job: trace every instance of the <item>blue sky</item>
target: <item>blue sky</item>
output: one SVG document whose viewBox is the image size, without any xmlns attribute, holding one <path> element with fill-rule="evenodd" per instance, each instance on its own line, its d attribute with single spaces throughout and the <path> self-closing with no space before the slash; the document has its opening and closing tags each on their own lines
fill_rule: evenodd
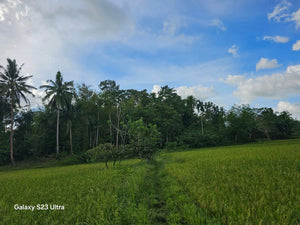
<svg viewBox="0 0 300 225">
<path fill-rule="evenodd" d="M 278 111 L 289 110 L 295 118 L 300 118 L 300 0 L 187 0 L 183 1 L 175 0 L 156 1 L 150 0 L 78 0 L 44 1 L 0 0 L 0 64 L 5 65 L 7 57 L 15 58 L 19 64 L 24 63 L 23 74 L 33 74 L 32 84 L 39 86 L 49 79 L 54 79 L 57 70 L 61 70 L 66 80 L 73 80 L 77 83 L 85 83 L 90 85 L 96 90 L 100 80 L 113 79 L 123 88 L 147 89 L 149 92 L 158 91 L 160 86 L 167 85 L 174 87 L 183 98 L 191 94 L 202 100 L 211 101 L 228 109 L 234 104 L 249 104 L 254 107 L 271 107 Z M 41 90 L 37 90 L 34 104 L 40 104 L 40 98 L 43 94 Z"/>
</svg>

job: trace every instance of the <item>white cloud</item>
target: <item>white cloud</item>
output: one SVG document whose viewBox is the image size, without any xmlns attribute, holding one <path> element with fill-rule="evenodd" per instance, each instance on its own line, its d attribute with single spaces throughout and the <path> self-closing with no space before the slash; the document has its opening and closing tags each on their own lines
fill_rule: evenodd
<svg viewBox="0 0 300 225">
<path fill-rule="evenodd" d="M 196 98 L 201 100 L 205 100 L 216 96 L 217 94 L 216 90 L 212 87 L 205 87 L 200 84 L 196 86 L 186 87 L 188 86 L 181 86 L 174 88 L 178 95 L 185 99 L 186 98 L 189 96 L 192 96 Z M 156 93 L 157 94 L 160 90 L 162 88 L 158 85 L 153 85 L 152 93 Z"/>
<path fill-rule="evenodd" d="M 228 53 L 230 53 L 234 55 L 232 56 L 237 56 L 237 51 L 238 49 L 236 45 L 232 45 L 232 47 L 228 49 Z"/>
<path fill-rule="evenodd" d="M 161 86 L 159 85 L 153 85 L 153 88 L 151 92 L 152 93 L 159 94 L 157 93 L 161 90 Z"/>
<path fill-rule="evenodd" d="M 276 59 L 268 60 L 270 59 L 264 58 L 262 57 L 256 65 L 256 71 L 263 69 L 270 69 L 275 68 L 280 66 L 282 65 L 279 65 Z"/>
<path fill-rule="evenodd" d="M 290 40 L 289 39 L 288 37 L 280 36 L 265 36 L 264 35 L 263 40 L 268 40 L 273 41 L 277 43 L 286 43 Z"/>
<path fill-rule="evenodd" d="M 280 3 L 275 6 L 273 12 L 269 13 L 268 14 L 268 20 L 272 20 L 277 22 L 281 22 L 283 20 L 281 19 L 286 20 L 287 17 L 289 16 L 288 11 L 288 10 L 291 5 L 292 4 L 285 0 L 282 0 Z"/>
<path fill-rule="evenodd" d="M 182 86 L 175 88 L 177 94 L 183 98 L 185 98 L 191 95 L 198 99 L 203 100 L 205 100 L 212 97 L 215 97 L 217 94 L 216 90 L 212 87 L 205 87 L 201 85 L 196 85 L 198 86 L 194 86 L 188 87 L 186 86 Z"/>
<path fill-rule="evenodd" d="M 232 85 L 239 85 L 243 83 L 246 79 L 245 76 L 239 75 L 228 75 L 226 79 L 224 80 L 225 79 L 220 79 L 220 80 Z"/>
<path fill-rule="evenodd" d="M 5 17 L 8 12 L 8 10 L 6 6 L 2 3 L 0 3 L 0 21 L 4 21 L 5 19 Z"/>
<path fill-rule="evenodd" d="M 214 19 L 210 21 L 209 20 L 208 26 L 211 26 L 216 27 L 221 30 L 224 31 L 228 30 L 227 29 L 224 24 L 220 19 Z"/>
<path fill-rule="evenodd" d="M 300 49 L 300 40 L 299 40 L 293 45 L 292 50 L 295 51 L 299 51 Z"/>
<path fill-rule="evenodd" d="M 300 9 L 297 9 L 299 10 L 293 13 L 292 14 L 290 21 L 295 21 L 297 30 L 300 26 Z"/>
<path fill-rule="evenodd" d="M 244 103 L 250 103 L 254 99 L 261 97 L 269 98 L 274 99 L 282 99 L 291 96 L 295 96 L 300 94 L 300 65 L 295 65 L 287 67 L 286 72 L 282 74 L 278 73 L 270 75 L 266 75 L 254 78 L 247 78 L 244 76 L 234 75 L 236 76 L 229 75 L 225 81 L 226 83 L 237 86 L 237 90 L 233 94 L 238 98 Z"/>
<path fill-rule="evenodd" d="M 287 111 L 292 114 L 292 115 L 294 118 L 299 120 L 300 118 L 300 102 L 296 103 L 292 103 L 284 101 L 279 101 L 279 102 L 276 108 L 274 109 L 279 112 Z"/>
<path fill-rule="evenodd" d="M 34 75 L 33 82 L 36 87 L 40 87 L 42 80 L 54 79 L 56 72 L 60 69 L 64 75 L 65 80 L 76 80 L 79 82 L 91 82 L 91 77 L 96 75 L 86 71 L 79 62 L 81 53 L 101 42 L 106 41 L 110 41 L 123 40 L 126 36 L 130 35 L 130 31 L 134 28 L 134 24 L 123 9 L 106 0 L 100 1 L 95 0 L 77 1 L 62 0 L 58 2 L 54 2 L 30 0 L 26 1 L 12 0 L 0 0 L 0 47 L 1 51 L 0 60 L 0 65 L 5 65 L 7 57 L 16 59 L 19 64 L 26 63 L 21 72 Z M 100 79 L 101 73 L 98 72 L 97 79 Z"/>
<path fill-rule="evenodd" d="M 280 3 L 275 6 L 273 12 L 269 13 L 268 14 L 268 20 L 272 20 L 276 22 L 295 22 L 296 28 L 296 29 L 300 28 L 300 9 L 299 9 L 296 11 L 291 13 L 289 10 L 289 9 L 292 4 L 286 0 L 282 0 Z"/>
</svg>

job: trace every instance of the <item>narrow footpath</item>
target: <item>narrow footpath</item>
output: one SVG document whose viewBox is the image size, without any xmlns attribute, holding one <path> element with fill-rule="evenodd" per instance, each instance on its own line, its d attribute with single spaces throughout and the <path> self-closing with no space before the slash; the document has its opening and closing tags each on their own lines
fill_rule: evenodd
<svg viewBox="0 0 300 225">
<path fill-rule="evenodd" d="M 144 184 L 142 188 L 143 192 L 141 196 L 148 206 L 149 212 L 149 223 L 154 225 L 169 224 L 175 224 L 198 225 L 204 224 L 209 225 L 216 225 L 220 224 L 217 219 L 201 208 L 199 204 L 195 201 L 178 181 L 170 176 L 165 169 L 164 160 L 157 160 L 149 163 L 148 173 L 145 178 Z"/>
</svg>

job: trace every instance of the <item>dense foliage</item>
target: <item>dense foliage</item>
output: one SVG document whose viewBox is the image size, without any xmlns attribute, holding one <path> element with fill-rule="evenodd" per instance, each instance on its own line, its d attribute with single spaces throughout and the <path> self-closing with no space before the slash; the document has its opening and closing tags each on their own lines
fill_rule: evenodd
<svg viewBox="0 0 300 225">
<path fill-rule="evenodd" d="M 13 141 L 15 159 L 20 160 L 40 156 L 72 154 L 83 156 L 87 150 L 95 148 L 101 144 L 110 143 L 115 146 L 115 151 L 124 158 L 136 155 L 141 158 L 150 159 L 157 148 L 176 148 L 187 147 L 191 148 L 251 142 L 263 139 L 280 139 L 297 137 L 300 129 L 299 121 L 294 120 L 288 112 L 277 113 L 270 108 L 252 108 L 248 105 L 234 106 L 227 111 L 211 102 L 204 102 L 191 96 L 183 99 L 176 93 L 175 89 L 167 86 L 162 87 L 158 93 L 149 93 L 145 90 L 121 89 L 115 81 L 109 80 L 100 82 L 98 91 L 85 84 L 80 84 L 75 88 L 72 81 L 63 82 L 62 74 L 58 71 L 55 81 L 49 80 L 49 84 L 40 86 L 46 90 L 44 101 L 44 107 L 28 109 L 14 107 L 14 112 L 12 116 L 10 98 L 3 94 L 0 99 L 0 163 L 7 163 L 9 159 L 9 141 L 11 126 L 14 131 Z M 2 82 L 1 91 L 5 88 L 6 83 Z"/>
</svg>

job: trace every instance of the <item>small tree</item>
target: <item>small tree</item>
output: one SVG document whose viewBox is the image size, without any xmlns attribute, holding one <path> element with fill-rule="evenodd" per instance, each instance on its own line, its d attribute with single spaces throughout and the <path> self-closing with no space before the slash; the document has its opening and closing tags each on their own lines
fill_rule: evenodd
<svg viewBox="0 0 300 225">
<path fill-rule="evenodd" d="M 101 144 L 94 148 L 87 151 L 86 154 L 88 161 L 93 162 L 98 162 L 102 161 L 105 162 L 106 168 L 110 168 L 108 166 L 108 161 L 112 159 L 113 161 L 113 167 L 118 158 L 118 151 L 117 153 L 116 148 L 113 144 L 109 143 L 104 143 L 106 144 Z"/>
<path fill-rule="evenodd" d="M 132 150 L 137 154 L 140 159 L 152 159 L 154 153 L 156 152 L 159 141 L 159 138 L 160 134 L 156 127 L 156 125 L 149 124 L 148 126 L 143 123 L 143 118 L 140 118 L 140 119 L 134 122 L 129 122 L 129 145 Z"/>
</svg>

